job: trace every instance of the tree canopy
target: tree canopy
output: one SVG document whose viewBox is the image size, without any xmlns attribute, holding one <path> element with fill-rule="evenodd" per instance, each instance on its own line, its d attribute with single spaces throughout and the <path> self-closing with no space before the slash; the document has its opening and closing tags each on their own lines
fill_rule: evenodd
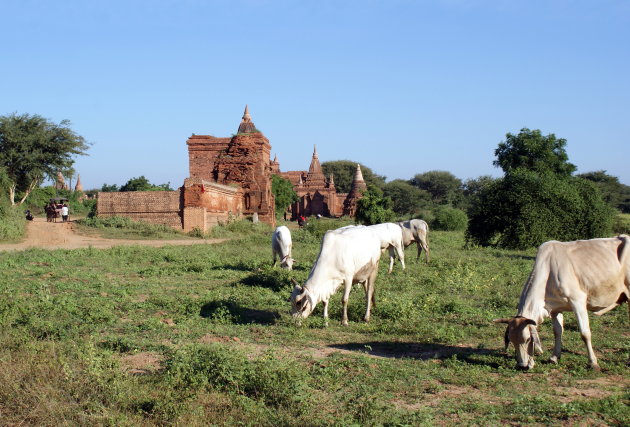
<svg viewBox="0 0 630 427">
<path fill-rule="evenodd" d="M 384 197 L 381 189 L 374 185 L 369 185 L 367 189 L 363 193 L 363 197 L 357 201 L 357 206 L 355 218 L 356 222 L 366 225 L 371 225 L 391 221 L 394 217 L 394 213 L 391 208 L 392 202 L 389 197 Z"/>
<path fill-rule="evenodd" d="M 63 120 L 58 124 L 37 115 L 21 114 L 15 114 L 0 116 L 0 169 L 2 169 L 11 204 L 15 204 L 16 194 L 20 193 L 22 198 L 17 204 L 22 204 L 29 194 L 47 178 L 54 180 L 59 172 L 66 173 L 71 173 L 75 155 L 84 155 L 89 147 L 84 138 L 73 131 L 68 120 Z"/>
<path fill-rule="evenodd" d="M 434 170 L 415 175 L 409 182 L 411 184 L 431 194 L 432 201 L 437 204 L 451 204 L 461 196 L 461 191 L 462 184 L 461 180 L 449 172 L 445 171 Z"/>
<path fill-rule="evenodd" d="M 298 200 L 298 196 L 294 190 L 291 181 L 285 179 L 278 175 L 272 175 L 272 192 L 275 197 L 275 201 L 276 215 L 278 216 L 287 209 L 290 205 Z"/>
<path fill-rule="evenodd" d="M 544 137 L 539 129 L 531 130 L 523 127 L 517 135 L 506 133 L 506 140 L 500 143 L 495 151 L 496 160 L 492 163 L 507 173 L 519 168 L 523 168 L 538 172 L 549 172 L 563 176 L 569 176 L 576 170 L 576 166 L 569 162 L 565 148 L 567 141 L 562 138 L 557 138 L 553 133 Z"/>
<path fill-rule="evenodd" d="M 593 182 L 599 189 L 604 200 L 612 206 L 626 213 L 630 213 L 630 186 L 620 183 L 618 178 L 607 174 L 605 170 L 598 170 L 600 171 L 588 172 L 577 175 L 577 176 Z"/>
<path fill-rule="evenodd" d="M 140 176 L 141 177 L 133 178 L 129 179 L 123 186 L 121 186 L 119 191 L 123 192 L 136 191 L 174 191 L 170 186 L 170 182 L 163 184 L 155 185 L 150 183 L 146 177 Z M 104 183 L 104 188 L 106 185 Z"/>
<path fill-rule="evenodd" d="M 594 183 L 582 178 L 571 176 L 576 167 L 569 162 L 565 149 L 566 140 L 557 138 L 552 134 L 543 137 L 540 131 L 523 128 L 518 135 L 507 134 L 507 140 L 500 143 L 495 153 L 498 159 L 493 162 L 504 170 L 505 177 L 495 180 L 485 178 L 478 182 L 471 182 L 469 186 L 471 191 L 467 241 L 485 246 L 494 245 L 506 248 L 524 248 L 539 245 L 548 240 L 564 240 L 587 239 L 606 236 L 611 230 L 613 210 L 602 198 L 600 192 Z"/>
<path fill-rule="evenodd" d="M 605 236 L 609 233 L 612 222 L 612 208 L 603 201 L 596 187 L 592 182 L 576 177 L 561 177 L 550 172 L 540 173 L 520 168 L 502 178 L 489 183 L 483 187 L 469 212 L 469 221 L 467 233 L 467 241 L 485 246 L 494 245 L 506 248 L 525 248 L 539 245 L 547 240 L 567 240 L 586 239 Z"/>
<path fill-rule="evenodd" d="M 420 189 L 410 184 L 404 180 L 398 179 L 385 184 L 383 188 L 384 196 L 391 198 L 392 202 L 392 208 L 395 213 L 399 215 L 408 215 L 416 213 L 421 208 L 426 206 L 431 201 L 431 195 L 426 191 Z"/>
<path fill-rule="evenodd" d="M 363 177 L 367 185 L 375 185 L 380 188 L 384 187 L 386 177 L 376 174 L 368 167 L 360 163 L 346 160 L 340 160 L 336 161 L 330 161 L 322 163 L 322 170 L 326 177 L 329 177 L 332 173 L 334 177 L 335 189 L 340 193 L 346 193 L 350 192 L 352 183 L 357 165 L 358 163 L 360 165 Z"/>
</svg>

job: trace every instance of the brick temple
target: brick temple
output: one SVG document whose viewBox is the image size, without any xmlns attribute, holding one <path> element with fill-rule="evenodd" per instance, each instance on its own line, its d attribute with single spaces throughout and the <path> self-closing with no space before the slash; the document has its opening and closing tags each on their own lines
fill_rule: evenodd
<svg viewBox="0 0 630 427">
<path fill-rule="evenodd" d="M 306 217 L 316 215 L 337 217 L 343 215 L 354 216 L 356 209 L 356 202 L 361 196 L 361 192 L 367 188 L 359 164 L 355 172 L 350 193 L 337 193 L 334 183 L 333 175 L 326 177 L 323 173 L 317 152 L 316 146 L 313 152 L 310 166 L 308 171 L 294 171 L 280 172 L 278 162 L 275 158 L 272 167 L 273 171 L 291 182 L 299 198 L 289 209 L 292 219 L 302 216 Z"/>
<path fill-rule="evenodd" d="M 209 135 L 191 135 L 186 142 L 189 155 L 189 178 L 185 179 L 183 186 L 175 191 L 127 192 L 101 192 L 98 196 L 98 215 L 102 217 L 125 216 L 138 220 L 168 225 L 188 231 L 195 229 L 206 231 L 216 224 L 241 216 L 257 216 L 259 220 L 274 226 L 276 221 L 275 200 L 271 190 L 271 175 L 277 174 L 291 181 L 300 199 L 288 209 L 292 217 L 317 215 L 328 216 L 354 215 L 357 201 L 366 187 L 358 164 L 350 193 L 337 193 L 332 175 L 325 178 L 315 148 L 309 170 L 281 172 L 277 157 L 270 159 L 271 147 L 270 142 L 254 124 L 247 106 L 236 134 L 231 137 L 216 137 Z"/>
</svg>

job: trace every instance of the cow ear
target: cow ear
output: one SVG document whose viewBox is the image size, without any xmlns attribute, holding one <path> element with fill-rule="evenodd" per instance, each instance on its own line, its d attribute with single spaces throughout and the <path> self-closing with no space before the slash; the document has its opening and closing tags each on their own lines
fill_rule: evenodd
<svg viewBox="0 0 630 427">
<path fill-rule="evenodd" d="M 537 327 L 537 323 L 534 320 L 530 319 L 526 319 L 524 323 L 526 325 L 531 325 L 535 327 L 536 325 Z"/>
<path fill-rule="evenodd" d="M 510 318 L 501 318 L 497 319 L 495 319 L 494 318 L 493 323 L 505 323 L 509 324 L 512 319 Z"/>
</svg>

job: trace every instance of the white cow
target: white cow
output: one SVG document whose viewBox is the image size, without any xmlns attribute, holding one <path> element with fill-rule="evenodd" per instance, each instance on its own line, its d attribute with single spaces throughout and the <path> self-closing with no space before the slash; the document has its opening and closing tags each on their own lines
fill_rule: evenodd
<svg viewBox="0 0 630 427">
<path fill-rule="evenodd" d="M 272 236 L 271 241 L 273 257 L 273 267 L 277 264 L 277 257 L 279 257 L 281 261 L 281 268 L 292 270 L 292 266 L 295 261 L 292 257 L 292 242 L 290 230 L 285 226 L 278 226 L 275 230 Z"/>
<path fill-rule="evenodd" d="M 347 306 L 351 288 L 353 283 L 362 283 L 366 293 L 366 312 L 364 320 L 369 322 L 371 306 L 374 298 L 374 285 L 381 253 L 380 242 L 373 232 L 364 229 L 364 232 L 350 233 L 340 233 L 333 231 L 326 232 L 322 240 L 319 254 L 303 287 L 293 280 L 295 286 L 290 298 L 292 305 L 292 316 L 303 318 L 308 317 L 320 301 L 324 304 L 324 319 L 328 320 L 328 303 L 330 298 L 343 283 L 345 292 L 342 299 L 343 309 L 342 325 L 348 325 Z"/>
<path fill-rule="evenodd" d="M 508 324 L 504 337 L 506 350 L 510 342 L 514 345 L 518 367 L 528 369 L 534 366 L 534 352 L 543 353 L 536 327 L 547 317 L 552 316 L 555 343 L 554 350 L 550 360 L 555 363 L 560 359 L 564 311 L 573 311 L 576 316 L 582 339 L 586 346 L 591 368 L 599 369 L 597 359 L 591 345 L 591 333 L 589 325 L 588 311 L 592 311 L 596 315 L 601 315 L 630 299 L 630 237 L 623 235 L 617 237 L 567 242 L 549 241 L 539 247 L 534 267 L 523 289 L 518 307 L 517 317 L 509 319 L 496 319 L 495 322 Z"/>
<path fill-rule="evenodd" d="M 337 229 L 333 232 L 346 234 L 350 233 L 365 232 L 363 230 L 367 229 L 373 232 L 379 239 L 382 250 L 388 249 L 390 258 L 388 273 L 392 272 L 395 256 L 398 256 L 401 262 L 402 268 L 405 269 L 403 239 L 401 227 L 393 223 L 383 223 L 365 227 L 361 225 L 355 226 L 346 226 Z"/>
<path fill-rule="evenodd" d="M 413 219 L 396 223 L 402 228 L 403 234 L 403 239 L 404 247 L 408 246 L 415 241 L 417 245 L 417 259 L 418 261 L 423 248 L 425 251 L 425 259 L 428 264 L 429 260 L 428 234 L 429 230 L 428 224 L 424 220 L 418 219 Z"/>
</svg>

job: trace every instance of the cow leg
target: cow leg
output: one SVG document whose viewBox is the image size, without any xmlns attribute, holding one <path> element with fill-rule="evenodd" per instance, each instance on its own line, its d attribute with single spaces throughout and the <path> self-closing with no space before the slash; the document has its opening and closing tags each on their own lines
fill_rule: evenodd
<svg viewBox="0 0 630 427">
<path fill-rule="evenodd" d="M 349 295 L 351 290 L 352 284 L 352 278 L 348 279 L 347 278 L 344 282 L 345 287 L 344 288 L 344 293 L 342 299 L 343 314 L 342 315 L 342 325 L 347 326 L 349 325 L 348 321 L 347 308 L 349 299 Z"/>
<path fill-rule="evenodd" d="M 420 261 L 419 260 L 422 250 L 422 246 L 420 240 L 416 240 L 417 248 L 417 257 L 416 261 Z"/>
<path fill-rule="evenodd" d="M 395 255 L 394 254 L 394 249 L 391 245 L 388 250 L 389 254 L 389 258 L 390 262 L 389 263 L 388 274 L 391 274 L 393 267 Z"/>
<path fill-rule="evenodd" d="M 272 266 L 275 267 L 277 264 L 277 256 L 276 251 L 273 251 L 273 262 Z"/>
<path fill-rule="evenodd" d="M 598 370 L 600 369 L 598 363 L 597 359 L 592 347 L 591 340 L 591 334 L 588 315 L 585 302 L 582 301 L 580 302 L 573 303 L 573 310 L 576 316 L 581 335 L 581 337 L 585 344 L 587 349 L 590 365 L 591 368 Z"/>
<path fill-rule="evenodd" d="M 425 251 L 425 260 L 428 265 L 429 262 L 429 249 L 428 242 L 424 241 L 422 241 L 422 245 Z"/>
<path fill-rule="evenodd" d="M 329 300 L 327 299 L 325 299 L 322 301 L 323 305 L 323 314 L 325 325 L 326 326 L 328 326 L 328 306 Z"/>
<path fill-rule="evenodd" d="M 366 282 L 366 313 L 364 317 L 364 321 L 369 322 L 371 315 L 371 310 L 372 306 L 375 306 L 375 280 L 378 273 L 378 264 L 373 270 Z"/>
<path fill-rule="evenodd" d="M 561 343 L 563 331 L 563 313 L 552 313 L 552 317 L 554 336 L 555 341 L 554 350 L 552 355 L 549 360 L 553 363 L 557 363 L 560 358 L 561 352 Z"/>
<path fill-rule="evenodd" d="M 405 259 L 404 261 L 405 256 L 404 251 L 404 247 L 402 246 L 395 248 L 396 253 L 401 263 L 403 271 L 406 267 L 405 266 Z"/>
</svg>

